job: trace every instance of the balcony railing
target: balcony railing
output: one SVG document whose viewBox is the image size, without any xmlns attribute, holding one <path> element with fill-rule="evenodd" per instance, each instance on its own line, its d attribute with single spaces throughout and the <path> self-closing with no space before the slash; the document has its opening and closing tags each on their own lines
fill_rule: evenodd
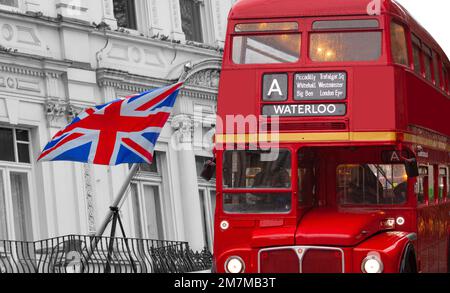
<svg viewBox="0 0 450 293">
<path fill-rule="evenodd" d="M 212 255 L 206 250 L 195 253 L 190 249 L 187 242 L 168 241 L 141 239 L 100 237 L 71 235 L 33 242 L 0 240 L 0 273 L 7 273 L 182 273 L 207 270 L 211 268 L 212 262 Z"/>
</svg>

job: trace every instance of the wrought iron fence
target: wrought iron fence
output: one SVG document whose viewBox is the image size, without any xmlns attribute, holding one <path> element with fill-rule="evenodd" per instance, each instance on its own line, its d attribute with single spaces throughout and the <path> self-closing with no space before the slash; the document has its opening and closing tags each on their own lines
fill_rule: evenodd
<svg viewBox="0 0 450 293">
<path fill-rule="evenodd" d="M 72 235 L 33 242 L 14 241 L 0 240 L 0 273 L 7 273 L 182 273 L 206 270 L 210 269 L 212 264 L 212 254 L 206 249 L 201 252 L 192 252 L 187 242 L 169 241 L 142 239 L 100 237 Z"/>
</svg>

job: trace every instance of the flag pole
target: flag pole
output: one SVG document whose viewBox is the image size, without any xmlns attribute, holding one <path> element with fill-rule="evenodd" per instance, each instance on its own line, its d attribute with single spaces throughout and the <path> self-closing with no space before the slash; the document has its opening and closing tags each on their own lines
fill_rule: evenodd
<svg viewBox="0 0 450 293">
<path fill-rule="evenodd" d="M 132 166 L 128 175 L 122 186 L 116 196 L 109 210 L 102 223 L 98 229 L 95 235 L 97 237 L 102 237 L 114 213 L 114 209 L 115 210 L 120 207 L 119 206 L 126 194 L 126 192 L 135 174 L 137 173 L 139 166 L 138 164 L 134 163 Z"/>
<path fill-rule="evenodd" d="M 115 213 L 119 213 L 118 208 L 126 194 L 128 188 L 134 176 L 137 172 L 139 168 L 139 164 L 133 163 L 129 173 L 110 207 L 108 212 L 103 221 L 92 240 L 89 246 L 86 247 L 87 251 L 86 259 L 85 257 L 84 261 L 84 265 L 88 266 L 90 259 L 97 247 L 98 243 L 101 239 L 109 223 L 112 219 Z"/>
</svg>

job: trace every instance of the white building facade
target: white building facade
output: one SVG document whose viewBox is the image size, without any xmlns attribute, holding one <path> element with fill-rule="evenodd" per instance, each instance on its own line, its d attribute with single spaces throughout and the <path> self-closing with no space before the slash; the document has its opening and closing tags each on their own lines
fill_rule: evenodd
<svg viewBox="0 0 450 293">
<path fill-rule="evenodd" d="M 186 85 L 180 93 L 172 115 L 157 144 L 154 165 L 141 165 L 121 208 L 121 214 L 127 237 L 167 240 L 188 241 L 193 250 L 200 250 L 204 247 L 212 248 L 215 199 L 215 181 L 207 182 L 199 178 L 199 172 L 205 160 L 212 156 L 211 145 L 214 130 L 216 101 L 227 15 L 234 0 L 46 0 L 0 0 L 0 239 L 30 241 L 72 234 L 89 236 L 97 230 L 128 173 L 129 165 L 111 167 L 65 162 L 37 163 L 36 159 L 42 149 L 54 134 L 85 108 L 149 89 L 170 84 L 180 80 L 186 80 Z"/>
</svg>

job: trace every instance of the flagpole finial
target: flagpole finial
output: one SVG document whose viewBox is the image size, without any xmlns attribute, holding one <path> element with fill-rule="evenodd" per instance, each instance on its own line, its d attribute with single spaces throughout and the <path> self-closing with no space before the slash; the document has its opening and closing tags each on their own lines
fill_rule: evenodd
<svg viewBox="0 0 450 293">
<path fill-rule="evenodd" d="M 192 62 L 188 61 L 190 62 L 187 62 L 184 66 L 184 71 L 187 72 L 188 72 L 193 69 L 193 65 Z"/>
<path fill-rule="evenodd" d="M 180 84 L 180 82 L 183 83 L 187 80 L 190 71 L 193 70 L 194 66 L 192 62 L 190 61 L 189 61 L 183 65 L 183 71 L 178 81 Z"/>
</svg>

